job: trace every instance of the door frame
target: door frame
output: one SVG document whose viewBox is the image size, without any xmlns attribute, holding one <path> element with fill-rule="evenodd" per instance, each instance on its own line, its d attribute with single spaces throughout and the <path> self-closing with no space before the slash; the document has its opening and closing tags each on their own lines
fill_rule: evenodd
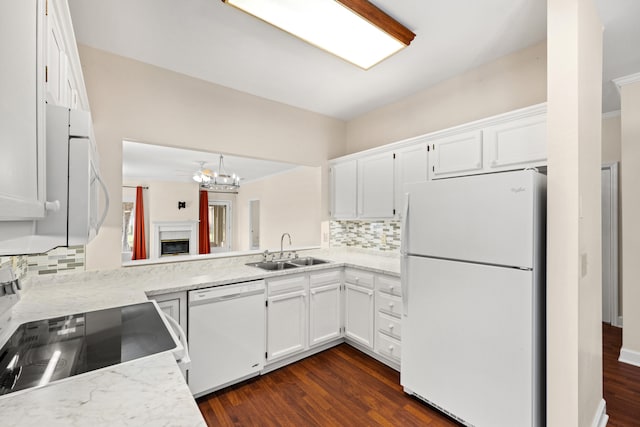
<svg viewBox="0 0 640 427">
<path fill-rule="evenodd" d="M 230 200 L 215 200 L 215 199 L 208 202 L 209 207 L 217 205 L 226 205 L 226 226 L 227 244 L 223 247 L 210 247 L 211 253 L 226 252 L 230 252 L 232 248 L 232 222 L 232 216 L 233 202 Z"/>
<path fill-rule="evenodd" d="M 619 255 L 618 251 L 619 237 L 619 228 L 618 219 L 619 211 L 618 207 L 619 205 L 618 162 L 602 164 L 601 170 L 610 169 L 610 175 L 611 205 L 611 210 L 610 214 L 611 218 L 610 241 L 611 253 L 611 273 L 610 282 L 612 285 L 610 291 L 610 310 L 612 314 L 612 326 L 622 327 L 623 319 L 619 314 Z"/>
</svg>

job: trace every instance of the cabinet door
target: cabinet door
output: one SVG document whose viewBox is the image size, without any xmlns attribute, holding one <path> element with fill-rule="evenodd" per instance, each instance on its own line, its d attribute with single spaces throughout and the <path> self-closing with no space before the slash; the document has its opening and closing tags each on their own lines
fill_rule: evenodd
<svg viewBox="0 0 640 427">
<path fill-rule="evenodd" d="M 0 30 L 0 49 L 4 54 L 0 84 L 1 101 L 0 105 L 0 193 L 0 220 L 15 220 L 36 219 L 44 217 L 44 113 L 44 79 L 42 63 L 42 30 L 44 18 L 44 2 L 36 0 L 4 0 L 0 5 L 0 13 L 4 18 Z"/>
<path fill-rule="evenodd" d="M 431 149 L 429 155 L 429 171 L 431 179 L 465 175 L 482 172 L 483 166 L 483 144 L 481 131 L 471 131 L 435 140 L 431 144 Z"/>
<path fill-rule="evenodd" d="M 397 217 L 401 218 L 402 205 L 404 198 L 404 185 L 410 183 L 424 182 L 428 180 L 428 143 L 420 143 L 403 149 L 395 151 L 395 198 L 394 207 Z"/>
<path fill-rule="evenodd" d="M 52 3 L 48 10 L 47 18 L 46 43 L 46 82 L 47 102 L 54 105 L 65 106 L 65 87 L 66 83 L 67 59 L 64 46 L 60 24 L 55 5 Z"/>
<path fill-rule="evenodd" d="M 310 346 L 320 344 L 340 337 L 341 333 L 341 285 L 339 282 L 315 288 L 310 289 Z"/>
<path fill-rule="evenodd" d="M 298 291 L 275 296 L 268 297 L 267 317 L 267 359 L 269 361 L 293 354 L 297 352 L 302 351 L 306 348 L 306 334 L 307 324 L 306 319 L 307 315 L 306 306 L 306 302 L 307 296 L 306 291 Z"/>
<path fill-rule="evenodd" d="M 330 216 L 337 219 L 351 219 L 356 217 L 357 191 L 357 164 L 356 160 L 344 162 L 333 165 L 330 170 L 331 176 L 331 209 Z"/>
<path fill-rule="evenodd" d="M 185 292 L 174 292 L 176 293 L 171 293 L 154 296 L 153 299 L 157 302 L 160 309 L 179 323 L 180 327 L 187 333 L 187 297 Z M 179 331 L 174 329 L 174 332 L 179 335 Z"/>
<path fill-rule="evenodd" d="M 373 344 L 374 312 L 374 295 L 373 290 L 348 283 L 345 284 L 345 336 L 367 347 L 372 348 Z"/>
<path fill-rule="evenodd" d="M 547 153 L 546 146 L 546 113 L 532 117 L 528 117 L 493 126 L 488 127 L 483 130 L 483 137 L 485 149 L 485 156 L 490 170 L 499 170 L 518 169 L 529 166 L 537 166 L 546 164 Z"/>
<path fill-rule="evenodd" d="M 394 156 L 392 152 L 371 156 L 358 160 L 357 166 L 358 172 L 358 218 L 390 218 L 394 216 Z"/>
</svg>

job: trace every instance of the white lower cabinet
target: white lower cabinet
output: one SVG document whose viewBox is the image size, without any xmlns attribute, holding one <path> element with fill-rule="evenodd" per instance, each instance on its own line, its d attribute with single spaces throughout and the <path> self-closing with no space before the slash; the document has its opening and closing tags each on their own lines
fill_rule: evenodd
<svg viewBox="0 0 640 427">
<path fill-rule="evenodd" d="M 342 310 L 341 273 L 339 269 L 332 272 L 312 274 L 310 276 L 310 293 L 309 316 L 310 331 L 309 338 L 309 346 L 315 346 L 341 337 L 342 333 Z"/>
<path fill-rule="evenodd" d="M 175 292 L 153 296 L 150 298 L 157 302 L 160 309 L 166 314 L 178 322 L 181 328 L 187 333 L 187 297 L 186 292 Z M 179 335 L 181 333 L 174 328 L 174 332 Z"/>
<path fill-rule="evenodd" d="M 397 364 L 400 364 L 402 346 L 401 343 L 401 335 L 403 306 L 400 279 L 396 277 L 384 275 L 376 275 L 376 331 L 375 352 L 391 360 Z"/>
<path fill-rule="evenodd" d="M 280 279 L 267 280 L 268 295 L 267 300 L 267 361 L 271 361 L 303 351 L 307 348 L 307 318 L 308 278 L 306 275 Z"/>
<path fill-rule="evenodd" d="M 373 348 L 374 342 L 374 304 L 373 275 L 362 271 L 347 269 L 345 272 L 345 334 L 346 338 L 350 339 L 368 348 Z"/>
</svg>

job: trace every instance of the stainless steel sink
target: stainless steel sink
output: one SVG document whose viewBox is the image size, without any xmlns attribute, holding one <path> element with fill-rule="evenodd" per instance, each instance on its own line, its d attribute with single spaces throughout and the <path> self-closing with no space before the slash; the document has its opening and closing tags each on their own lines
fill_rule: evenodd
<svg viewBox="0 0 640 427">
<path fill-rule="evenodd" d="M 281 261 L 264 261 L 260 262 L 256 262 L 248 263 L 245 265 L 260 268 L 264 270 L 272 271 L 290 269 L 299 267 L 299 265 L 296 265 L 289 262 Z"/>
<path fill-rule="evenodd" d="M 329 263 L 329 261 L 312 257 L 301 257 L 303 258 L 298 258 L 290 260 L 290 262 L 301 266 L 308 266 L 322 264 Z"/>
</svg>

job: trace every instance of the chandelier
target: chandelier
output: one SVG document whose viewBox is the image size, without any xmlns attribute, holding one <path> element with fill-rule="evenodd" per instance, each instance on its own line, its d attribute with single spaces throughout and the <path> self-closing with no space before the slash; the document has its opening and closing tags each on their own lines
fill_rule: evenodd
<svg viewBox="0 0 640 427">
<path fill-rule="evenodd" d="M 227 173 L 224 167 L 223 156 L 220 155 L 218 170 L 213 172 L 209 169 L 204 169 L 205 162 L 200 162 L 200 169 L 194 173 L 193 180 L 199 183 L 201 188 L 207 189 L 211 191 L 222 192 L 237 192 L 240 186 L 240 177 L 234 173 L 232 174 Z"/>
</svg>

